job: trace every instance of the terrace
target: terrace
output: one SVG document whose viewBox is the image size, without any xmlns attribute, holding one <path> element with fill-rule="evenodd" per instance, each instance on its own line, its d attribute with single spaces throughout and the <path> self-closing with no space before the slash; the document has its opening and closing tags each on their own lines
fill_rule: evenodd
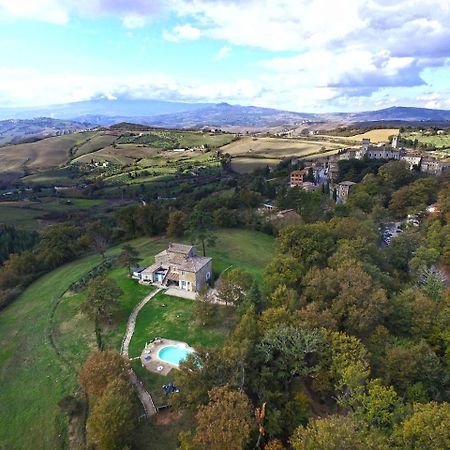
<svg viewBox="0 0 450 450">
<path fill-rule="evenodd" d="M 157 337 L 151 342 L 146 344 L 140 357 L 142 365 L 144 368 L 151 372 L 166 376 L 173 369 L 179 368 L 179 363 L 185 359 L 186 359 L 189 354 L 196 351 L 185 342 Z"/>
</svg>

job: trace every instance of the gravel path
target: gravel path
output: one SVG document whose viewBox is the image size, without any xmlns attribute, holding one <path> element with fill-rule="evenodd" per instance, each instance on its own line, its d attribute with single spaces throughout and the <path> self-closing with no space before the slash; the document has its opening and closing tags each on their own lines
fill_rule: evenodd
<svg viewBox="0 0 450 450">
<path fill-rule="evenodd" d="M 129 345 L 134 333 L 137 316 L 142 308 L 155 296 L 163 289 L 158 289 L 145 297 L 134 309 L 128 319 L 126 332 L 122 343 L 121 350 L 122 355 L 128 359 L 129 359 Z M 135 388 L 141 402 L 148 417 L 157 413 L 157 410 L 150 394 L 139 380 L 133 370 L 130 370 L 130 381 Z"/>
</svg>

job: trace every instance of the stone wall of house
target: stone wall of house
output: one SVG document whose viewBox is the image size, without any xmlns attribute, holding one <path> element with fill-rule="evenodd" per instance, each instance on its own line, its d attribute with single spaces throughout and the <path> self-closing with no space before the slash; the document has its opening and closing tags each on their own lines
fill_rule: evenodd
<svg viewBox="0 0 450 450">
<path fill-rule="evenodd" d="M 177 272 L 180 274 L 180 280 L 179 287 L 186 290 L 191 291 L 195 291 L 196 289 L 196 283 L 197 281 L 196 274 L 192 272 L 182 271 L 181 270 Z M 183 282 L 188 282 L 190 283 L 187 288 L 186 287 L 182 287 L 182 282 L 185 281 Z"/>
<path fill-rule="evenodd" d="M 199 291 L 207 282 L 212 276 L 212 261 L 209 261 L 201 270 L 196 273 L 196 291 Z"/>
</svg>

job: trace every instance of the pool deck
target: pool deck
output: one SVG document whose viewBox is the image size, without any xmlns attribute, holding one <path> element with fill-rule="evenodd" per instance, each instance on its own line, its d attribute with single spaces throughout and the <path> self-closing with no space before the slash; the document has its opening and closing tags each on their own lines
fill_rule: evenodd
<svg viewBox="0 0 450 450">
<path fill-rule="evenodd" d="M 160 349 L 172 345 L 183 345 L 193 350 L 187 343 L 180 341 L 173 340 L 164 338 L 159 338 L 147 344 L 144 349 L 140 357 L 142 366 L 151 372 L 166 376 L 173 369 L 177 369 L 178 366 L 164 360 L 159 359 L 157 355 Z M 152 358 L 149 360 L 144 359 L 149 356 Z"/>
</svg>

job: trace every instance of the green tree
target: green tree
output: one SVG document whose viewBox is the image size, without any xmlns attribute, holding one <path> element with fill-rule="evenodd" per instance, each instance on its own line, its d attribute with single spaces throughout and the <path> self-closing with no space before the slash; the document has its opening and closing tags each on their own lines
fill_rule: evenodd
<svg viewBox="0 0 450 450">
<path fill-rule="evenodd" d="M 378 175 L 384 183 L 386 183 L 394 188 L 397 188 L 410 182 L 414 178 L 406 162 L 404 161 L 392 161 L 383 165 L 378 171 Z"/>
<path fill-rule="evenodd" d="M 187 225 L 187 215 L 181 211 L 177 210 L 169 213 L 166 235 L 171 238 L 174 237 L 178 238 L 183 236 Z"/>
<path fill-rule="evenodd" d="M 109 243 L 108 235 L 110 234 L 110 230 L 99 221 L 97 221 L 88 225 L 86 231 L 86 236 L 88 240 L 89 245 L 92 250 L 101 255 L 102 259 L 105 259 L 105 253 L 108 247 Z"/>
<path fill-rule="evenodd" d="M 89 415 L 87 422 L 87 434 L 88 442 L 100 450 L 106 450 L 123 449 L 123 447 L 132 441 L 134 432 L 137 426 L 137 406 L 134 393 L 130 385 L 123 380 L 114 380 L 108 386 L 102 397 L 95 402 Z"/>
<path fill-rule="evenodd" d="M 154 236 L 164 232 L 167 228 L 168 213 L 166 208 L 158 203 L 154 202 L 134 209 L 134 220 L 136 225 L 137 231 L 148 236 Z"/>
<path fill-rule="evenodd" d="M 241 304 L 239 310 L 240 314 L 242 314 L 250 308 L 254 308 L 255 312 L 259 314 L 262 312 L 265 306 L 265 302 L 257 282 L 254 280 L 250 287 L 246 293 L 244 301 Z"/>
<path fill-rule="evenodd" d="M 359 450 L 363 449 L 372 450 L 384 450 L 388 448 L 388 444 L 384 436 L 374 430 L 370 430 L 359 424 L 350 416 L 331 415 L 325 418 L 312 419 L 306 427 L 301 426 L 295 432 L 291 438 L 290 442 L 294 450 Z"/>
<path fill-rule="evenodd" d="M 281 254 L 275 256 L 268 265 L 265 271 L 264 278 L 264 282 L 268 293 L 273 293 L 281 286 L 295 290 L 299 290 L 302 279 L 306 273 L 307 270 L 302 261 L 295 257 Z"/>
<path fill-rule="evenodd" d="M 298 304 L 299 296 L 296 290 L 287 288 L 285 284 L 281 284 L 273 291 L 269 298 L 269 305 L 274 308 L 283 307 L 290 310 L 295 310 Z"/>
<path fill-rule="evenodd" d="M 213 220 L 210 214 L 199 210 L 195 210 L 189 219 L 188 224 L 188 231 L 191 238 L 194 243 L 200 243 L 202 247 L 203 256 L 206 256 L 206 246 L 215 246 L 216 236 L 214 233 L 215 228 Z"/>
<path fill-rule="evenodd" d="M 252 406 L 248 398 L 243 392 L 230 389 L 228 386 L 213 388 L 209 393 L 209 403 L 205 406 L 201 406 L 196 416 L 196 420 L 197 424 L 196 428 L 195 441 L 205 449 L 214 450 L 243 450 L 249 442 L 251 434 L 255 427 L 255 423 L 252 417 Z"/>
<path fill-rule="evenodd" d="M 230 228 L 235 227 L 238 222 L 238 218 L 236 210 L 232 209 L 228 209 L 224 207 L 221 207 L 213 212 L 214 224 L 219 227 Z"/>
<path fill-rule="evenodd" d="M 205 326 L 210 324 L 213 318 L 214 308 L 214 299 L 212 295 L 209 291 L 209 286 L 204 286 L 199 293 L 196 300 L 194 304 L 194 316 L 199 323 Z"/>
<path fill-rule="evenodd" d="M 140 260 L 139 256 L 139 252 L 133 247 L 129 244 L 123 244 L 121 252 L 118 259 L 118 263 L 122 266 L 128 268 L 130 275 L 133 267 L 138 264 Z"/>
<path fill-rule="evenodd" d="M 355 415 L 364 423 L 368 426 L 387 430 L 391 430 L 401 414 L 401 402 L 395 390 L 390 386 L 383 386 L 379 379 L 372 380 L 367 384 L 365 392 L 355 396 L 354 401 Z"/>
<path fill-rule="evenodd" d="M 304 279 L 304 291 L 303 300 L 307 302 L 316 302 L 324 309 L 330 309 L 340 329 L 359 336 L 365 336 L 378 325 L 382 322 L 388 302 L 385 290 L 381 288 L 374 282 L 369 274 L 365 271 L 360 262 L 349 260 L 341 264 L 337 269 L 312 269 Z"/>
<path fill-rule="evenodd" d="M 111 318 L 117 309 L 118 305 L 118 297 L 123 294 L 123 292 L 114 280 L 101 276 L 93 279 L 88 282 L 86 298 L 82 305 L 82 308 L 90 318 L 94 320 L 97 339 L 97 344 L 99 349 L 103 349 L 101 334 L 100 321 L 107 318 Z"/>
<path fill-rule="evenodd" d="M 116 380 L 128 381 L 128 375 L 130 367 L 128 361 L 121 356 L 118 352 L 111 350 L 106 350 L 102 352 L 96 351 L 91 353 L 79 372 L 78 379 L 85 392 L 90 396 L 101 397 L 104 393 L 109 384 Z"/>
<path fill-rule="evenodd" d="M 314 266 L 318 266 L 325 265 L 328 258 L 334 252 L 335 246 L 335 239 L 334 234 L 327 224 L 323 223 L 312 223 L 314 224 L 295 225 L 287 227 L 281 231 L 278 240 L 279 248 L 282 253 L 290 255 L 294 257 L 308 268 Z"/>
<path fill-rule="evenodd" d="M 251 287 L 253 281 L 251 275 L 244 271 L 238 268 L 222 273 L 216 284 L 218 298 L 228 304 L 239 306 L 243 303 L 246 298 L 247 294 Z"/>
<path fill-rule="evenodd" d="M 61 265 L 73 259 L 77 256 L 79 250 L 77 240 L 80 235 L 80 231 L 75 226 L 66 224 L 58 224 L 48 227 L 43 233 L 41 239 L 36 248 L 39 261 L 41 265 L 41 269 L 52 269 Z"/>
<path fill-rule="evenodd" d="M 369 376 L 370 368 L 368 361 L 368 352 L 360 340 L 355 337 L 339 332 L 331 332 L 328 336 L 330 356 L 330 364 L 328 370 L 329 375 L 334 386 L 338 403 L 342 406 L 348 406 L 353 404 L 355 397 L 363 393 L 365 384 Z"/>
<path fill-rule="evenodd" d="M 405 420 L 397 435 L 398 446 L 407 450 L 441 450 L 450 448 L 450 404 L 446 403 L 438 403 L 433 402 L 423 405 L 417 403 L 414 407 L 414 413 L 409 419 Z"/>
<path fill-rule="evenodd" d="M 324 352 L 325 341 L 325 337 L 321 331 L 296 328 L 292 326 L 281 326 L 267 331 L 257 346 L 257 355 L 261 360 L 264 367 L 264 379 L 260 380 L 268 386 L 272 386 L 276 383 L 285 390 L 288 390 L 293 380 L 297 377 L 304 378 L 317 374 L 321 366 L 321 357 Z"/>
<path fill-rule="evenodd" d="M 180 364 L 179 369 L 175 373 L 175 383 L 180 389 L 180 393 L 172 397 L 172 401 L 175 406 L 183 409 L 186 408 L 195 411 L 199 405 L 206 404 L 208 400 L 208 391 L 217 386 L 228 384 L 235 374 L 237 361 L 228 354 L 223 349 L 212 348 L 205 350 L 200 348 Z"/>
</svg>

